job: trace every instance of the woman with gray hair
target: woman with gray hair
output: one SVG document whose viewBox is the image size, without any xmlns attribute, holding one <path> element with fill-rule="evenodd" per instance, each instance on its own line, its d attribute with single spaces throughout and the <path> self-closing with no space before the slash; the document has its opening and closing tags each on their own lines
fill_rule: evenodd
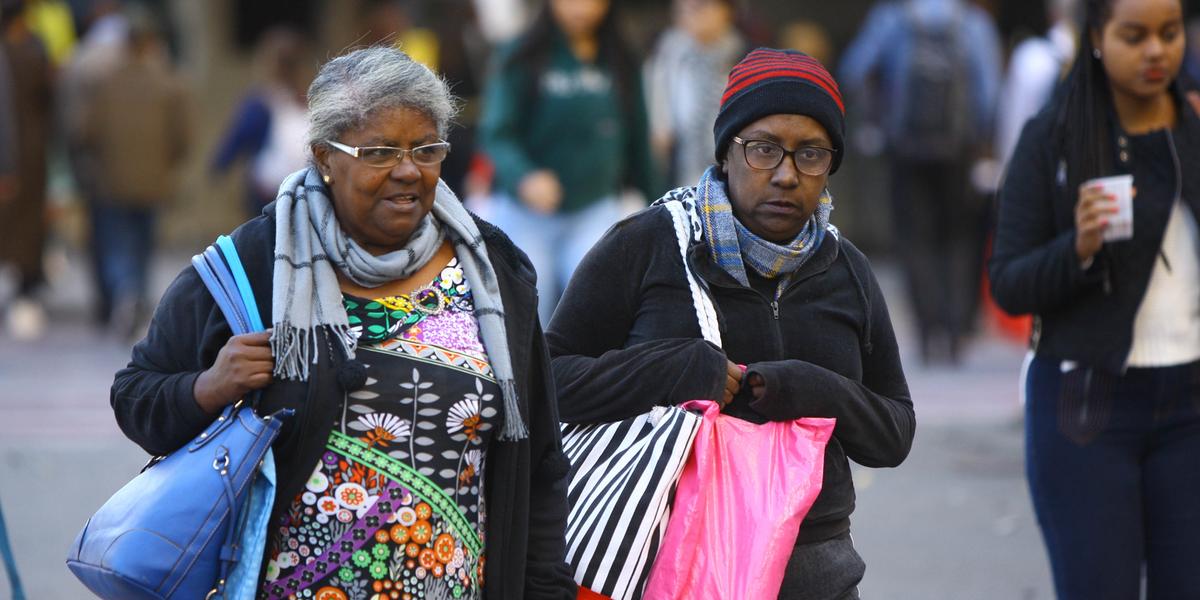
<svg viewBox="0 0 1200 600">
<path fill-rule="evenodd" d="M 374 46 L 335 58 L 323 66 L 308 91 L 311 164 L 283 181 L 276 201 L 232 234 L 263 314 L 271 316 L 271 331 L 234 336 L 193 268 L 186 269 L 164 294 L 147 337 L 135 346 L 129 366 L 117 374 L 111 401 L 123 432 L 149 452 L 162 455 L 195 437 L 224 406 L 261 389 L 260 412 L 294 409 L 274 447 L 279 474 L 259 595 L 264 598 L 574 598 L 575 588 L 564 559 L 566 461 L 562 453 L 548 359 L 538 318 L 533 269 L 525 257 L 498 229 L 470 215 L 438 175 L 450 145 L 443 140 L 456 104 L 443 80 L 399 50 Z"/>
</svg>

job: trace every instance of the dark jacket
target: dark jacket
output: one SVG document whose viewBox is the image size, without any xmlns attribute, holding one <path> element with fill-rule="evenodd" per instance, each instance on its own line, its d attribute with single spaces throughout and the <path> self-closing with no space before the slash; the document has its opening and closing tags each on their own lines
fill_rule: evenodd
<svg viewBox="0 0 1200 600">
<path fill-rule="evenodd" d="M 1083 270 L 1075 252 L 1074 210 L 1079 190 L 1068 189 L 1066 166 L 1052 140 L 1056 108 L 1053 104 L 1025 126 L 1000 191 L 998 221 L 989 272 L 992 292 L 997 304 L 1011 314 L 1034 313 L 1038 324 L 1032 345 L 1039 355 L 1078 362 L 1113 372 L 1123 372 L 1132 342 L 1134 318 L 1144 296 L 1160 249 L 1172 206 L 1182 184 L 1182 197 L 1194 215 L 1200 215 L 1200 169 L 1194 168 L 1200 159 L 1200 119 L 1180 96 L 1178 122 L 1174 130 L 1131 136 L 1116 126 L 1112 128 L 1115 174 L 1133 173 L 1135 189 L 1133 239 L 1106 243 L 1088 270 Z"/>
<path fill-rule="evenodd" d="M 526 257 L 496 228 L 477 219 L 494 266 L 506 311 L 505 322 L 523 417 L 530 430 L 529 438 L 515 442 L 493 441 L 488 448 L 486 482 L 487 505 L 485 594 L 487 599 L 575 598 L 575 587 L 565 558 L 566 476 L 569 465 L 562 453 L 553 383 L 536 308 L 535 275 Z M 175 279 L 161 300 L 146 338 L 134 347 L 130 364 L 116 375 L 110 399 L 118 422 L 125 434 L 151 454 L 169 453 L 196 436 L 212 419 L 197 406 L 192 389 L 200 372 L 210 366 L 232 332 L 193 268 L 188 267 Z M 341 358 L 331 350 L 321 354 L 307 382 L 278 381 L 265 389 L 258 410 L 265 415 L 286 407 L 296 410 L 274 445 L 279 481 L 272 523 L 300 490 L 322 452 L 345 393 L 336 380 Z M 244 263 L 264 321 L 270 322 L 275 222 L 272 204 L 265 214 L 240 226 L 232 235 Z M 318 341 L 319 347 L 331 349 L 335 346 Z"/>
<path fill-rule="evenodd" d="M 711 261 L 704 241 L 691 245 L 688 264 L 712 289 L 724 351 L 702 340 L 670 215 L 665 207 L 655 205 L 615 225 L 584 259 L 564 294 L 547 334 L 564 422 L 609 422 L 644 412 L 654 405 L 671 405 L 694 399 L 721 399 L 724 388 L 727 358 L 764 377 L 767 393 L 756 401 L 746 385 L 724 412 L 755 422 L 832 416 L 838 420 L 826 453 L 823 490 L 800 528 L 799 543 L 829 539 L 848 530 L 855 500 L 847 457 L 869 467 L 896 467 L 909 452 L 914 433 L 914 413 L 886 305 L 865 257 L 849 242 L 830 233 L 775 306 L 767 294 L 743 286 Z"/>
</svg>

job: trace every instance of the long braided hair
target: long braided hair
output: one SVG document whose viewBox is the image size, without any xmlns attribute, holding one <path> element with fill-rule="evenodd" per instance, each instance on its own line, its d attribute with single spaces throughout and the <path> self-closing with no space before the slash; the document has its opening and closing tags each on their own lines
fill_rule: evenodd
<svg viewBox="0 0 1200 600">
<path fill-rule="evenodd" d="M 1075 190 L 1082 182 L 1110 173 L 1112 169 L 1112 126 L 1113 101 L 1109 80 L 1102 61 L 1094 55 L 1096 48 L 1093 42 L 1093 33 L 1099 34 L 1112 16 L 1114 0 L 1085 0 L 1084 20 L 1073 65 L 1060 90 L 1053 137 L 1066 163 L 1068 190 Z"/>
</svg>

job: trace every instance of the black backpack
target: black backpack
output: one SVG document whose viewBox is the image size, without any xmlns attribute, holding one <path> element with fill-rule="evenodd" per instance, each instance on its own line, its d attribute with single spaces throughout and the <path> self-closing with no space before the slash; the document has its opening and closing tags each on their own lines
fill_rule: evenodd
<svg viewBox="0 0 1200 600">
<path fill-rule="evenodd" d="M 970 92 L 970 69 L 968 63 L 968 49 L 963 35 L 961 9 L 956 8 L 954 18 L 942 25 L 933 26 L 923 23 L 910 4 L 905 8 L 906 22 L 911 39 L 911 51 L 904 67 L 904 81 L 908 82 L 903 90 L 898 109 L 901 113 L 894 119 L 889 141 L 893 155 L 903 158 L 921 161 L 942 161 L 964 158 L 971 145 L 973 114 Z"/>
</svg>

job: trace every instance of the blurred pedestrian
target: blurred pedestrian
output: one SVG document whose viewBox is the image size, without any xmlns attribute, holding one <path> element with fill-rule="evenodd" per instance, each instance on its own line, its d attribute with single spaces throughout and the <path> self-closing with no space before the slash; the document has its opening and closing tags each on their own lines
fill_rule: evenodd
<svg viewBox="0 0 1200 600">
<path fill-rule="evenodd" d="M 529 30 L 512 46 L 501 52 L 485 94 L 479 133 L 485 150 L 495 165 L 499 192 L 491 212 L 493 220 L 528 254 L 537 270 L 542 319 L 547 322 L 574 268 L 603 232 L 626 213 L 620 197 L 627 185 L 635 185 L 647 199 L 660 190 L 651 153 L 640 67 L 618 33 L 616 5 L 608 0 L 547 0 Z"/>
<path fill-rule="evenodd" d="M 911 303 L 917 318 L 921 355 L 925 363 L 958 362 L 964 338 L 974 324 L 976 291 L 980 283 L 981 226 L 984 204 L 971 185 L 970 174 L 976 159 L 987 151 L 1000 75 L 1000 53 L 997 32 L 990 16 L 966 0 L 899 0 L 877 3 L 842 59 L 842 82 L 850 94 L 863 94 L 870 80 L 880 81 L 886 149 L 892 170 L 894 240 L 902 256 Z"/>
<path fill-rule="evenodd" d="M 1200 391 L 1200 173 L 1200 96 L 1188 101 L 1178 76 L 1185 47 L 1181 0 L 1088 0 L 1073 68 L 1053 102 L 1023 129 L 1002 187 L 994 252 L 989 267 L 996 302 L 1012 314 L 1035 314 L 1034 354 L 1026 374 L 1026 468 L 1033 502 L 1049 556 L 1058 598 L 1066 600 L 1139 598 L 1144 581 L 1149 598 L 1200 598 L 1200 571 L 1194 568 L 1200 547 L 1200 412 L 1195 401 Z M 1115 193 L 1099 178 L 1116 175 L 1132 177 L 1131 232 L 1121 221 Z"/>
<path fill-rule="evenodd" d="M 255 51 L 255 63 L 262 80 L 250 90 L 241 102 L 213 157 L 212 168 L 217 173 L 224 173 L 238 160 L 245 157 L 250 160 L 245 176 L 244 208 L 248 216 L 255 216 L 274 199 L 280 180 L 303 167 L 306 161 L 304 138 L 307 132 L 305 92 L 311 77 L 304 67 L 307 50 L 303 37 L 295 30 L 282 26 L 266 31 L 260 40 Z"/>
<path fill-rule="evenodd" d="M 565 557 L 567 459 L 562 455 L 557 414 L 529 263 L 500 230 L 470 215 L 438 175 L 450 147 L 444 140 L 456 104 L 440 76 L 393 47 L 372 47 L 335 58 L 322 66 L 308 92 L 312 163 L 283 181 L 276 202 L 231 234 L 262 312 L 273 321 L 273 331 L 233 336 L 194 268 L 186 268 L 163 296 L 147 337 L 134 348 L 130 366 L 118 373 L 111 394 L 121 430 L 153 455 L 171 452 L 192 440 L 225 407 L 258 388 L 260 414 L 294 408 L 274 446 L 279 483 L 267 532 L 268 548 L 257 598 L 363 598 L 390 590 L 422 598 L 573 600 L 576 591 Z"/>
<path fill-rule="evenodd" d="M 439 49 L 436 69 L 448 82 L 463 105 L 454 125 L 449 132 L 447 140 L 455 150 L 442 165 L 442 178 L 465 202 L 470 196 L 471 186 L 468 180 L 473 164 L 479 158 L 478 127 L 484 81 L 491 48 L 482 35 L 475 4 L 467 0 L 443 1 L 427 8 L 432 11 L 436 8 L 437 14 L 430 16 Z"/>
<path fill-rule="evenodd" d="M 367 46 L 380 45 L 391 45 L 403 51 L 416 61 L 432 69 L 437 69 L 440 62 L 440 47 L 438 38 L 434 32 L 420 23 L 424 4 L 413 0 L 366 0 L 361 6 L 359 21 L 363 30 L 361 43 Z"/>
<path fill-rule="evenodd" d="M 694 187 L 674 190 L 653 206 L 620 222 L 590 251 L 572 279 L 547 333 L 563 421 L 589 423 L 621 420 L 663 406 L 704 398 L 719 402 L 726 414 L 757 423 L 832 416 L 838 421 L 826 450 L 821 493 L 800 527 L 795 549 L 772 549 L 791 553 L 779 598 L 800 600 L 854 599 L 865 567 L 849 535 L 855 493 L 848 459 L 869 467 L 897 466 L 907 456 L 914 434 L 914 412 L 886 303 L 865 256 L 829 223 L 834 201 L 827 186 L 845 151 L 844 106 L 837 84 L 821 64 L 799 52 L 757 48 L 732 69 L 714 125 L 715 162 Z M 688 271 L 700 279 L 715 305 L 723 349 L 706 342 L 696 318 Z M 671 211 L 664 204 L 674 200 L 694 207 L 702 234 L 688 249 L 684 264 Z"/>
<path fill-rule="evenodd" d="M 87 73 L 87 80 L 77 91 L 83 95 L 71 103 L 78 111 L 74 143 L 91 170 L 85 190 L 91 224 L 91 243 L 98 270 L 100 305 L 108 310 L 111 329 L 121 337 L 136 334 L 145 310 L 148 269 L 155 249 L 154 236 L 157 213 L 175 194 L 177 173 L 189 144 L 187 99 L 182 84 L 170 63 L 154 16 L 143 8 L 127 8 L 127 36 L 105 70 Z"/>
<path fill-rule="evenodd" d="M 65 64 L 74 49 L 76 38 L 75 24 L 69 4 L 63 0 L 26 0 L 25 15 L 29 26 L 44 43 L 51 63 L 57 68 Z"/>
<path fill-rule="evenodd" d="M 646 87 L 652 141 L 658 164 L 664 166 L 671 186 L 692 186 L 711 164 L 714 148 L 710 129 L 720 105 L 720 93 L 729 71 L 746 53 L 746 43 L 735 27 L 736 10 L 732 0 L 675 0 L 673 7 L 674 24 L 663 33 L 646 65 Z"/>
<path fill-rule="evenodd" d="M 48 151 L 52 126 L 53 90 L 53 71 L 45 47 L 24 21 L 24 0 L 4 0 L 0 5 L 0 34 L 11 86 L 9 90 L 15 116 L 13 133 L 15 166 L 6 199 L 0 196 L 0 264 L 11 264 L 17 269 L 17 296 L 6 309 L 6 323 L 10 334 L 20 339 L 31 339 L 40 336 L 45 324 L 44 310 L 35 295 L 44 280 L 43 257 L 46 238 L 46 196 Z"/>
<path fill-rule="evenodd" d="M 129 25 L 120 3 L 115 0 L 96 0 L 88 3 L 89 10 L 82 15 L 85 25 L 84 32 L 59 79 L 58 119 L 66 149 L 66 155 L 76 193 L 89 206 L 103 178 L 95 154 L 83 146 L 84 119 L 87 115 L 90 102 L 88 97 L 94 80 L 111 70 L 124 54 L 129 33 Z M 96 324 L 108 325 L 112 312 L 110 295 L 104 292 L 106 286 L 101 267 L 101 254 L 96 247 L 96 236 L 89 235 L 90 274 L 94 291 L 91 314 Z"/>
<path fill-rule="evenodd" d="M 996 118 L 995 157 L 1003 164 L 1007 164 L 1025 123 L 1037 114 L 1049 100 L 1058 83 L 1063 80 L 1074 59 L 1077 31 L 1077 16 L 1079 0 L 1046 0 L 1047 15 L 1050 25 L 1044 35 L 1028 38 L 1015 47 L 1009 61 L 1007 73 L 1000 91 Z"/>
<path fill-rule="evenodd" d="M 831 62 L 834 56 L 833 43 L 826 28 L 816 21 L 801 19 L 785 24 L 780 30 L 778 36 L 779 44 L 783 47 L 799 51 L 809 55 L 823 64 Z"/>
</svg>

